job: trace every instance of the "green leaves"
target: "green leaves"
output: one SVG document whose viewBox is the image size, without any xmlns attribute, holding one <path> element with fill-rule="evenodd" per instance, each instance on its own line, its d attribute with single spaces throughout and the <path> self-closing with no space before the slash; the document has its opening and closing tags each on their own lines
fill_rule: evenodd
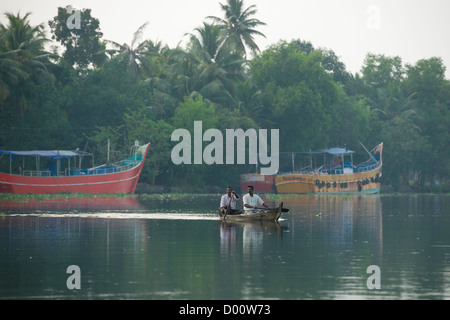
<svg viewBox="0 0 450 320">
<path fill-rule="evenodd" d="M 210 128 L 216 128 L 218 124 L 218 117 L 216 114 L 215 109 L 213 105 L 204 101 L 203 97 L 200 95 L 194 98 L 186 98 L 185 102 L 180 104 L 179 108 L 175 112 L 173 119 L 173 125 L 177 128 L 183 128 L 189 130 L 193 135 L 193 129 L 194 121 L 203 121 L 203 129 L 206 130 Z"/>
<path fill-rule="evenodd" d="M 208 21 L 188 33 L 188 44 L 174 48 L 143 38 L 148 23 L 144 23 L 133 35 L 128 45 L 102 40 L 100 21 L 92 16 L 89 9 L 80 10 L 80 29 L 67 27 L 67 22 L 72 13 L 66 8 L 59 8 L 56 16 L 49 22 L 53 38 L 66 48 L 63 54 L 45 52 L 44 46 L 49 40 L 42 25 L 30 26 L 29 13 L 24 15 L 7 13 L 8 24 L 0 26 L 0 146 L 15 148 L 83 148 L 88 140 L 88 151 L 98 152 L 97 161 L 104 161 L 106 141 L 110 139 L 114 149 L 125 155 L 135 140 L 152 143 L 141 181 L 153 183 L 198 185 L 199 189 L 207 183 L 216 184 L 220 181 L 231 185 L 238 184 L 239 174 L 255 170 L 247 166 L 176 166 L 170 161 L 171 133 L 176 128 L 192 129 L 194 121 L 202 121 L 204 129 L 253 128 L 280 129 L 280 151 L 298 152 L 319 148 L 344 145 L 357 151 L 361 140 L 366 146 L 385 142 L 383 182 L 397 186 L 411 181 L 421 189 L 434 179 L 445 181 L 450 174 L 450 128 L 450 83 L 445 77 L 445 64 L 441 58 L 435 57 L 404 65 L 401 58 L 368 53 L 359 74 L 351 75 L 332 49 L 314 48 L 312 43 L 300 40 L 282 41 L 261 52 L 255 40 L 265 36 L 259 29 L 266 24 L 256 19 L 256 5 L 245 6 L 243 0 L 227 0 L 220 4 L 223 17 L 207 17 Z M 247 62 L 249 51 L 256 57 Z"/>
<path fill-rule="evenodd" d="M 255 36 L 260 36 L 265 37 L 265 35 L 254 28 L 266 25 L 265 23 L 250 17 L 256 14 L 257 10 L 255 5 L 252 5 L 245 9 L 244 6 L 243 0 L 227 0 L 227 4 L 220 4 L 225 16 L 224 20 L 218 17 L 212 16 L 206 17 L 211 19 L 218 24 L 225 35 L 225 42 L 231 42 L 235 48 L 237 52 L 241 53 L 247 60 L 247 52 L 246 47 L 250 48 L 251 52 L 255 54 L 261 52 L 254 39 Z"/>
<path fill-rule="evenodd" d="M 74 66 L 81 71 L 93 65 L 100 66 L 106 60 L 105 49 L 105 44 L 101 41 L 102 33 L 100 30 L 100 24 L 99 20 L 91 16 L 91 9 L 84 9 L 80 11 L 80 28 L 69 28 L 67 24 L 72 14 L 69 6 L 65 8 L 58 7 L 58 15 L 48 22 L 53 34 L 52 39 L 56 40 L 62 44 L 65 48 L 63 58 L 70 66 Z"/>
<path fill-rule="evenodd" d="M 271 111 L 274 116 L 274 127 L 280 128 L 281 142 L 281 151 L 300 151 L 318 147 L 325 147 L 328 141 L 328 133 L 332 125 L 332 120 L 335 113 L 335 105 L 338 100 L 338 89 L 332 78 L 321 65 L 322 57 L 321 53 L 317 51 L 312 51 L 308 53 L 298 50 L 298 42 L 281 42 L 277 45 L 274 45 L 251 62 L 250 74 L 257 85 L 259 85 L 264 93 L 262 100 L 267 109 Z"/>
<path fill-rule="evenodd" d="M 133 145 L 135 140 L 137 140 L 142 144 L 150 142 L 150 151 L 142 172 L 144 181 L 147 179 L 154 185 L 157 177 L 168 173 L 171 166 L 170 160 L 171 148 L 170 136 L 175 128 L 164 120 L 153 121 L 149 116 L 148 108 L 141 108 L 133 111 L 129 110 L 124 116 L 124 120 L 127 132 L 127 145 Z"/>
<path fill-rule="evenodd" d="M 366 96 L 371 108 L 373 123 L 371 123 L 373 137 L 378 137 L 378 141 L 385 141 L 385 154 L 384 181 L 396 187 L 412 184 L 421 190 L 438 176 L 438 181 L 450 173 L 450 165 L 441 159 L 447 159 L 450 155 L 448 150 L 449 132 L 449 81 L 445 79 L 445 66 L 440 58 L 421 59 L 414 65 L 403 65 L 400 57 L 389 57 L 382 55 L 368 54 L 362 69 L 363 76 L 359 81 L 359 93 Z M 377 143 L 372 137 L 372 143 Z"/>
</svg>

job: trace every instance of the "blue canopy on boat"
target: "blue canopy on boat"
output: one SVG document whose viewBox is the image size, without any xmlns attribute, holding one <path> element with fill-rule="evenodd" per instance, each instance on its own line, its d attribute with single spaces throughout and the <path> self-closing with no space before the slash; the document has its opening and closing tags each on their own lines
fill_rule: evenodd
<svg viewBox="0 0 450 320">
<path fill-rule="evenodd" d="M 39 156 L 46 157 L 54 159 L 69 158 L 74 157 L 80 155 L 79 153 L 72 151 L 61 150 L 47 151 L 42 150 L 24 151 L 14 151 L 0 150 L 0 154 L 4 154 L 16 156 Z"/>
</svg>

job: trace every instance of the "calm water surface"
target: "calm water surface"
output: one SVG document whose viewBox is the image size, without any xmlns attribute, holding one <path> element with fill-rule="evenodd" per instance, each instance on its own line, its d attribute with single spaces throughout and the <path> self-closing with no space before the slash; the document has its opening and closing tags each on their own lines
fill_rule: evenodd
<svg viewBox="0 0 450 320">
<path fill-rule="evenodd" d="M 278 199 L 291 211 L 282 215 L 279 223 L 223 223 L 218 218 L 217 211 L 220 195 L 186 197 L 182 200 L 130 198 L 60 199 L 20 202 L 0 201 L 0 278 L 0 299 L 450 299 L 450 196 L 445 195 L 318 196 L 301 196 Z M 65 282 L 72 275 L 67 272 L 67 266 L 75 265 L 80 268 L 81 289 L 69 290 Z M 371 274 L 366 271 L 371 264 L 380 267 L 380 289 L 368 290 L 367 281 Z"/>
</svg>

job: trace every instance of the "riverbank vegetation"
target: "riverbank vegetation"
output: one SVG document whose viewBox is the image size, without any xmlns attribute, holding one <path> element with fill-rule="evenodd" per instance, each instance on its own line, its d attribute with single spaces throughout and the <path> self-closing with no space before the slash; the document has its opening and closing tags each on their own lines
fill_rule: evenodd
<svg viewBox="0 0 450 320">
<path fill-rule="evenodd" d="M 203 120 L 203 129 L 251 128 L 280 129 L 280 152 L 298 152 L 336 146 L 345 147 L 357 151 L 363 161 L 367 156 L 359 143 L 372 147 L 383 141 L 383 184 L 391 186 L 394 191 L 406 187 L 421 191 L 429 191 L 439 184 L 438 190 L 448 190 L 450 130 L 450 81 L 445 78 L 445 65 L 440 57 L 422 59 L 413 64 L 403 64 L 401 57 L 368 53 L 359 73 L 351 74 L 332 49 L 318 48 L 298 35 L 299 39 L 276 43 L 264 50 L 258 47 L 258 38 L 264 36 L 257 28 L 265 23 L 257 19 L 257 6 L 248 6 L 240 0 L 228 0 L 221 5 L 224 17 L 206 17 L 195 30 L 188 30 L 184 44 L 171 48 L 161 42 L 141 38 L 144 30 L 151 28 L 145 21 L 127 44 L 118 44 L 112 39 L 104 39 L 101 30 L 101 21 L 92 16 L 89 9 L 81 10 L 81 28 L 67 28 L 68 8 L 55 8 L 55 18 L 36 26 L 30 24 L 30 13 L 5 13 L 8 22 L 0 26 L 0 148 L 8 150 L 57 149 L 79 149 L 95 153 L 96 164 L 105 162 L 107 139 L 111 141 L 112 158 L 118 160 L 127 155 L 134 140 L 152 144 L 140 181 L 149 185 L 184 186 L 185 190 L 206 190 L 209 185 L 239 185 L 239 174 L 254 171 L 256 166 L 244 165 L 174 165 L 171 160 L 171 150 L 176 143 L 171 141 L 171 134 L 177 127 L 192 130 L 194 120 Z"/>
</svg>

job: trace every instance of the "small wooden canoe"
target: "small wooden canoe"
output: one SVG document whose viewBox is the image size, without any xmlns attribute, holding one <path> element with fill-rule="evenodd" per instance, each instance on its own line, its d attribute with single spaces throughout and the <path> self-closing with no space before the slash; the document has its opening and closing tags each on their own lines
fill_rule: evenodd
<svg viewBox="0 0 450 320">
<path fill-rule="evenodd" d="M 219 210 L 219 214 L 221 219 L 229 221 L 253 221 L 257 220 L 272 221 L 277 221 L 280 217 L 283 210 L 283 203 L 279 203 L 281 204 L 276 208 L 264 210 L 262 208 L 259 212 L 255 213 L 234 215 L 225 215 L 221 213 L 220 208 Z"/>
</svg>

